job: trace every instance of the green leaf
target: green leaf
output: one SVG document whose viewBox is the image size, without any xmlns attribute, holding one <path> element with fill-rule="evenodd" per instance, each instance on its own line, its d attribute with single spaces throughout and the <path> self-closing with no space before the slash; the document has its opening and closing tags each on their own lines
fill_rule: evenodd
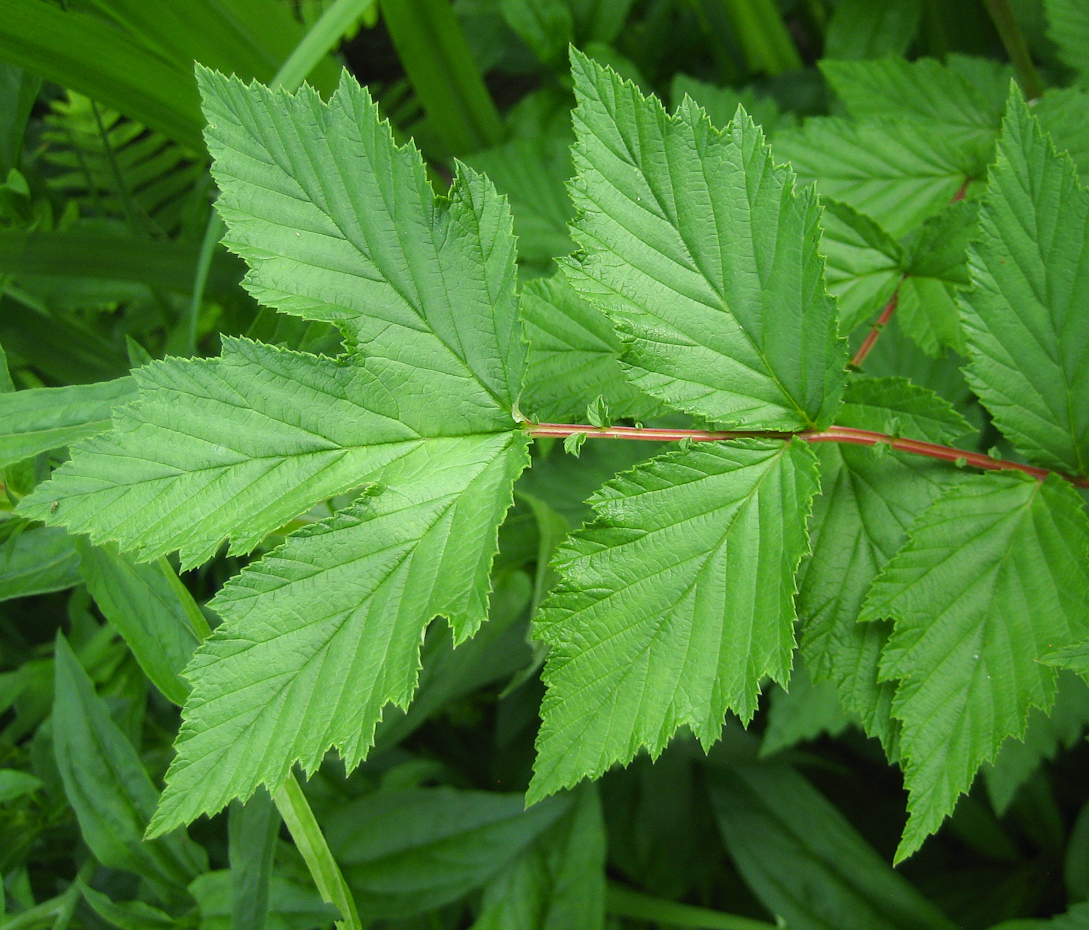
<svg viewBox="0 0 1089 930">
<path fill-rule="evenodd" d="M 1082 903 L 1073 905 L 1067 913 L 1058 915 L 1050 919 L 1016 919 L 1003 922 L 994 926 L 989 930 L 1089 930 L 1089 903 Z"/>
<path fill-rule="evenodd" d="M 76 228 L 46 232 L 17 229 L 0 229 L 0 273 L 68 279 L 72 278 L 133 282 L 185 293 L 192 292 L 194 271 L 199 255 L 199 243 L 171 240 L 137 239 L 98 228 Z M 220 250 L 213 257 L 206 290 L 208 294 L 219 295 L 235 290 L 244 270 L 237 259 Z"/>
<path fill-rule="evenodd" d="M 1024 456 L 1036 465 L 1084 476 L 1089 470 L 1089 320 L 1082 311 L 1081 298 L 1089 284 L 1089 269 L 1081 258 L 1089 233 L 1089 193 L 1080 186 L 1071 160 L 1058 155 L 1017 91 L 1013 91 L 981 217 L 979 233 L 970 250 L 971 289 L 962 303 L 969 347 L 968 379 L 998 426 Z"/>
<path fill-rule="evenodd" d="M 0 769 L 0 804 L 4 804 L 43 788 L 42 780 L 29 773 L 14 769 Z"/>
<path fill-rule="evenodd" d="M 829 59 L 847 59 L 874 58 L 889 54 L 902 55 L 906 53 L 918 29 L 923 3 L 919 0 L 839 0 L 834 9 L 826 32 L 823 65 L 830 64 Z"/>
<path fill-rule="evenodd" d="M 0 601 L 67 589 L 80 583 L 79 558 L 73 538 L 58 528 L 30 526 L 17 531 L 0 542 Z"/>
<path fill-rule="evenodd" d="M 1053 667 L 1070 669 L 1087 681 L 1089 681 L 1089 640 L 1081 642 L 1050 651 L 1041 657 L 1040 661 Z"/>
<path fill-rule="evenodd" d="M 775 138 L 775 159 L 789 162 L 802 183 L 815 182 L 821 195 L 845 202 L 870 217 L 895 237 L 901 237 L 949 203 L 969 178 L 982 176 L 987 156 L 966 148 L 958 140 L 933 132 L 929 126 L 889 119 L 869 119 L 853 123 L 840 118 L 821 118 L 809 118 L 801 130 L 783 132 Z"/>
<path fill-rule="evenodd" d="M 550 65 L 562 64 L 568 45 L 573 39 L 574 23 L 570 8 L 561 0 L 500 0 L 499 5 L 504 18 L 514 32 L 522 38 L 542 62 Z"/>
<path fill-rule="evenodd" d="M 725 129 L 734 117 L 740 105 L 767 134 L 771 135 L 778 129 L 796 125 L 797 120 L 794 114 L 781 112 L 778 104 L 773 96 L 760 96 L 751 87 L 739 91 L 730 87 L 721 87 L 703 82 L 684 74 L 676 73 L 671 84 L 670 98 L 675 110 L 679 109 L 684 97 L 689 96 L 706 111 L 711 122 L 720 129 Z"/>
<path fill-rule="evenodd" d="M 95 384 L 35 389 L 0 394 L 0 422 L 7 425 L 0 433 L 0 467 L 10 465 L 41 453 L 62 447 L 109 428 L 113 409 L 132 400 L 135 394 L 135 384 L 130 377 Z"/>
<path fill-rule="evenodd" d="M 895 758 L 898 727 L 889 715 L 894 686 L 879 679 L 878 666 L 890 629 L 884 622 L 858 623 L 859 610 L 872 581 L 907 540 L 907 529 L 948 484 L 962 475 L 945 465 L 917 456 L 892 452 L 879 456 L 871 449 L 830 443 L 816 447 L 821 469 L 822 494 L 815 501 L 810 531 L 812 555 L 802 563 L 798 578 L 798 611 L 803 621 L 800 647 L 815 681 L 833 680 L 845 709 L 859 717 L 867 734 L 879 738 L 890 758 Z M 901 378 L 857 378 L 849 383 L 837 424 L 886 433 L 894 420 L 897 434 L 938 443 L 950 442 L 971 429 L 949 404 L 932 393 Z"/>
<path fill-rule="evenodd" d="M 954 924 L 884 861 L 835 808 L 807 780 L 787 766 L 765 765 L 742 765 L 711 775 L 710 789 L 722 835 L 731 856 L 749 886 L 771 912 L 784 919 L 791 930 L 830 930 L 844 927 L 893 930 L 954 930 Z"/>
<path fill-rule="evenodd" d="M 350 770 L 366 756 L 385 703 L 406 707 L 416 686 L 422 630 L 437 613 L 449 618 L 457 643 L 474 633 L 486 614 L 489 565 L 496 549 L 496 530 L 511 502 L 511 485 L 527 462 L 525 438 L 500 432 L 484 442 L 472 436 L 442 448 L 435 462 L 408 461 L 409 475 L 392 467 L 386 475 L 390 489 L 371 491 L 349 509 L 297 532 L 280 548 L 229 581 L 210 604 L 224 621 L 196 653 L 185 674 L 193 685 L 162 800 L 151 827 L 152 836 L 222 807 L 233 797 L 247 798 L 260 783 L 274 790 L 284 782 L 296 760 L 313 773 L 330 747 L 336 747 Z"/>
<path fill-rule="evenodd" d="M 25 128 L 41 86 L 41 79 L 7 62 L 0 64 L 0 150 L 0 176 L 7 178 L 9 172 L 19 164 Z"/>
<path fill-rule="evenodd" d="M 825 277 L 829 292 L 837 298 L 841 333 L 848 334 L 865 322 L 872 322 L 896 291 L 903 275 L 904 251 L 900 244 L 871 219 L 845 203 L 825 198 L 823 206 L 821 249 L 826 259 Z"/>
<path fill-rule="evenodd" d="M 1030 711 L 1023 739 L 1006 739 L 993 763 L 984 765 L 983 772 L 989 798 L 996 813 L 1003 814 L 1010 805 L 1019 788 L 1037 771 L 1044 760 L 1054 760 L 1061 749 L 1070 750 L 1080 741 L 1084 729 L 1089 723 L 1089 687 L 1075 675 L 1067 672 L 1058 675 L 1055 702 L 1048 713 L 1036 707 Z"/>
<path fill-rule="evenodd" d="M 471 930 L 564 930 L 577 927 L 581 930 L 603 930 L 605 914 L 605 866 L 606 838 L 596 787 L 586 784 L 576 790 L 569 810 L 538 837 L 534 843 L 488 884 L 484 890 L 481 913 Z"/>
<path fill-rule="evenodd" d="M 1078 72 L 1083 81 L 1089 74 L 1089 9 L 1079 0 L 1044 0 L 1048 23 L 1048 36 L 1057 47 L 1059 56 L 1064 63 Z"/>
<path fill-rule="evenodd" d="M 535 620 L 535 636 L 550 645 L 531 800 L 603 773 L 613 762 L 629 762 L 643 745 L 657 756 L 678 728 L 687 724 L 707 748 L 719 738 L 727 709 L 751 719 L 764 675 L 786 683 L 794 641 L 794 571 L 807 546 L 805 522 L 817 487 L 816 458 L 804 443 L 750 440 L 731 444 L 715 443 L 658 457 L 609 482 L 590 500 L 598 516 L 561 546 L 555 561 L 562 577 Z"/>
<path fill-rule="evenodd" d="M 813 740 L 827 732 L 832 738 L 839 735 L 850 725 L 835 687 L 830 681 L 813 682 L 804 664 L 796 663 L 792 670 L 789 691 L 777 686 L 771 693 L 767 726 L 761 743 L 760 757 L 766 757 L 802 742 Z"/>
<path fill-rule="evenodd" d="M 823 261 L 816 249 L 820 208 L 812 189 L 795 192 L 791 171 L 773 167 L 762 133 L 742 111 L 724 133 L 716 129 L 693 102 L 683 103 L 676 116 L 669 116 L 657 99 L 644 97 L 634 85 L 576 52 L 572 57 L 576 94 L 573 199 L 579 212 L 571 230 L 582 251 L 564 266 L 575 289 L 606 312 L 620 335 L 629 377 L 638 388 L 680 409 L 730 427 L 794 430 L 827 424 L 837 408 L 844 380 L 845 346 L 836 336 L 835 305 L 823 288 Z"/>
<path fill-rule="evenodd" d="M 525 391 L 520 404 L 527 414 L 551 421 L 579 423 L 585 414 L 587 398 L 602 396 L 615 416 L 641 420 L 661 414 L 663 407 L 661 402 L 639 391 L 625 378 L 620 364 L 621 346 L 606 317 L 590 303 L 584 300 L 560 276 L 531 281 L 523 288 L 522 305 L 526 334 L 530 342 Z"/>
<path fill-rule="evenodd" d="M 1084 638 L 1089 630 L 1089 526 L 1074 488 L 1054 475 L 1042 482 L 1015 473 L 967 477 L 945 491 L 911 526 L 908 543 L 884 569 L 872 587 L 859 617 L 864 620 L 894 619 L 894 629 L 881 659 L 881 677 L 898 682 L 892 712 L 902 722 L 900 743 L 910 817 L 897 854 L 898 861 L 913 853 L 952 810 L 958 796 L 967 791 L 981 763 L 992 760 L 1007 736 L 1022 737 L 1031 706 L 1049 710 L 1055 695 L 1055 673 L 1037 660 L 1052 648 Z"/>
<path fill-rule="evenodd" d="M 304 884 L 280 875 L 272 875 L 269 884 L 269 908 L 265 930 L 312 930 L 316 927 L 327 927 L 340 915 L 336 908 L 324 902 L 309 882 Z M 234 930 L 238 925 L 233 922 L 233 884 L 236 876 L 233 870 L 216 870 L 201 875 L 189 885 L 189 891 L 198 903 L 201 921 L 199 930 Z"/>
<path fill-rule="evenodd" d="M 62 635 L 55 641 L 56 693 L 53 716 L 54 752 L 67 797 L 77 816 L 83 838 L 97 859 L 107 867 L 128 870 L 144 877 L 160 894 L 169 898 L 184 894 L 185 885 L 208 867 L 206 853 L 182 832 L 148 841 L 142 836 L 159 796 L 133 747 L 111 718 L 104 701 L 96 695 L 92 684 Z"/>
<path fill-rule="evenodd" d="M 270 922 L 270 886 L 273 875 L 273 861 L 282 820 L 269 793 L 259 790 L 244 805 L 237 800 L 231 803 L 228 820 L 229 859 L 231 868 L 231 927 L 244 927 L 248 930 L 264 930 Z"/>
<path fill-rule="evenodd" d="M 0 51 L 5 61 L 79 92 L 116 109 L 197 152 L 202 148 L 200 129 L 202 125 L 198 98 L 190 71 L 158 54 L 137 38 L 103 19 L 77 10 L 64 10 L 50 4 L 28 3 L 17 0 L 0 0 Z"/>
<path fill-rule="evenodd" d="M 968 147 L 977 146 L 988 151 L 1000 128 L 1011 72 L 1009 68 L 993 61 L 968 59 L 954 55 L 945 63 L 925 57 L 909 63 L 902 58 L 888 57 L 876 61 L 854 62 L 823 60 L 821 70 L 854 119 L 887 118 L 924 124 L 931 132 L 942 135 Z M 982 88 L 974 79 L 980 66 L 1002 77 L 986 82 Z M 997 84 L 999 90 L 997 95 L 990 91 Z"/>
<path fill-rule="evenodd" d="M 139 900 L 120 902 L 114 902 L 108 895 L 90 888 L 80 880 L 79 890 L 85 901 L 98 916 L 120 930 L 175 930 L 177 923 L 172 917 L 161 910 Z"/>
<path fill-rule="evenodd" d="M 562 130 L 515 139 L 496 147 L 477 152 L 465 159 L 466 163 L 487 175 L 498 191 L 509 198 L 513 214 L 519 260 L 531 262 L 547 262 L 556 256 L 568 254 L 574 248 L 566 228 L 574 212 L 566 185 L 573 172 L 570 151 L 570 129 L 565 125 Z"/>
<path fill-rule="evenodd" d="M 166 698 L 179 705 L 183 705 L 190 690 L 180 676 L 198 644 L 199 637 L 186 606 L 159 563 L 139 564 L 119 552 L 114 545 L 91 546 L 83 537 L 77 541 L 83 579 L 100 610 L 124 639 L 147 676 Z"/>
<path fill-rule="evenodd" d="M 354 894 L 362 918 L 403 917 L 433 909 L 465 895 L 495 877 L 572 808 L 573 798 L 560 796 L 525 810 L 523 796 L 441 788 L 382 791 L 367 795 L 337 809 L 323 825 L 330 846 Z"/>
</svg>

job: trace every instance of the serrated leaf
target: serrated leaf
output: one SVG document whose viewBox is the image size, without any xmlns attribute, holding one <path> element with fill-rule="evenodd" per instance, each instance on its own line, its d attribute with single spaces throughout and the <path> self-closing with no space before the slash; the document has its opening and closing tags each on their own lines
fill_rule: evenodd
<svg viewBox="0 0 1089 930">
<path fill-rule="evenodd" d="M 674 407 L 730 427 L 795 430 L 828 423 L 836 410 L 844 379 L 845 346 L 836 336 L 835 306 L 823 286 L 823 262 L 815 248 L 820 210 L 812 190 L 795 191 L 792 173 L 773 166 L 762 133 L 742 110 L 724 133 L 716 129 L 693 102 L 683 103 L 674 117 L 654 98 L 644 97 L 634 85 L 576 52 L 572 57 L 577 103 L 573 116 L 577 139 L 572 197 L 579 212 L 571 231 L 582 251 L 563 266 L 576 290 L 607 313 L 620 335 L 629 377 L 637 387 Z"/>
<path fill-rule="evenodd" d="M 510 505 L 513 480 L 527 463 L 526 439 L 511 433 L 494 435 L 486 442 L 471 436 L 444 448 L 438 460 L 398 463 L 412 468 L 408 476 L 393 466 L 388 475 L 389 487 L 370 493 L 349 509 L 292 535 L 285 545 L 233 578 L 210 603 L 224 621 L 197 651 L 185 674 L 193 684 L 160 806 L 148 830 L 152 836 L 224 806 L 233 797 L 247 798 L 260 783 L 274 790 L 285 781 L 295 760 L 314 772 L 328 749 L 335 746 L 350 770 L 366 756 L 384 705 L 390 702 L 406 708 L 416 686 L 422 630 L 437 613 L 449 619 L 458 643 L 474 633 L 487 612 L 488 568 L 497 546 L 497 526 Z"/>
<path fill-rule="evenodd" d="M 892 452 L 878 458 L 871 450 L 847 445 L 821 444 L 816 448 L 821 468 L 822 494 L 816 499 L 810 532 L 812 555 L 802 563 L 798 578 L 798 611 L 802 619 L 801 650 L 815 679 L 834 681 L 845 709 L 858 715 L 867 733 L 880 739 L 890 759 L 896 756 L 898 725 L 889 715 L 894 685 L 879 680 L 878 666 L 890 629 L 884 622 L 858 623 L 859 610 L 871 582 L 906 541 L 907 529 L 917 517 L 959 473 L 942 464 L 915 456 Z M 900 435 L 935 442 L 949 442 L 971 429 L 949 404 L 932 393 L 901 378 L 857 379 L 850 381 L 837 424 L 884 433 L 894 417 Z"/>
<path fill-rule="evenodd" d="M 512 412 L 522 384 L 525 354 L 515 290 L 514 242 L 507 205 L 484 178 L 460 166 L 448 196 L 436 202 L 418 151 L 397 147 L 367 93 L 347 77 L 327 105 L 308 87 L 295 95 L 200 72 L 228 243 L 252 265 L 245 284 L 258 298 L 281 311 L 339 326 L 349 350 L 337 359 L 225 339 L 222 358 L 156 362 L 138 371 L 139 400 L 118 413 L 115 430 L 86 441 L 24 507 L 51 522 L 64 522 L 148 559 L 178 548 L 184 566 L 204 561 L 229 537 L 234 552 L 250 551 L 268 534 L 327 499 L 366 487 L 354 504 L 305 530 L 232 581 L 214 603 L 225 621 L 195 655 L 188 671 L 193 686 L 162 804 L 149 829 L 155 835 L 265 785 L 277 790 L 297 760 L 312 771 L 328 748 L 339 745 L 350 767 L 364 756 L 385 703 L 407 704 L 416 682 L 422 633 L 437 613 L 447 617 L 458 643 L 474 632 L 487 613 L 490 566 L 514 480 L 527 462 L 527 441 Z"/>
<path fill-rule="evenodd" d="M 897 290 L 903 274 L 904 252 L 900 244 L 871 219 L 847 204 L 826 198 L 823 202 L 821 249 L 826 259 L 825 275 L 829 292 L 837 298 L 841 333 L 848 334 L 865 322 L 872 321 Z"/>
<path fill-rule="evenodd" d="M 157 792 L 132 745 L 113 721 L 103 700 L 96 695 L 92 684 L 62 635 L 55 642 L 56 695 L 53 718 L 54 752 L 66 794 L 78 818 L 83 839 L 104 866 L 132 871 L 148 880 L 159 893 L 167 898 L 179 896 L 188 882 L 208 868 L 205 850 L 191 841 L 183 831 L 153 840 L 145 840 L 142 833 L 156 805 Z"/>
<path fill-rule="evenodd" d="M 497 147 L 477 152 L 465 159 L 466 163 L 487 175 L 499 191 L 510 199 L 520 261 L 547 262 L 556 256 L 568 254 L 574 248 L 566 227 L 574 212 L 565 184 L 573 173 L 570 151 L 572 140 L 569 125 L 564 125 L 548 132 L 526 137 L 517 137 Z"/>
<path fill-rule="evenodd" d="M 1006 91 L 1013 72 L 1008 67 L 990 60 L 969 60 L 953 54 L 946 63 L 924 57 L 911 62 L 902 58 L 890 57 L 868 61 L 843 61 L 823 60 L 819 66 L 852 117 L 859 119 L 892 117 L 899 121 L 915 121 L 926 124 L 929 130 L 970 146 L 979 145 L 986 147 L 993 143 L 1002 120 Z M 993 92 L 996 80 L 984 81 L 982 87 L 973 79 L 981 66 L 997 76 L 998 94 Z"/>
<path fill-rule="evenodd" d="M 853 123 L 839 118 L 810 118 L 800 130 L 781 133 L 775 138 L 776 161 L 788 161 L 802 183 L 814 182 L 822 195 L 846 202 L 874 220 L 895 237 L 904 235 L 950 202 L 968 179 L 981 176 L 988 153 L 969 148 L 920 124 L 889 119 L 869 119 Z"/>
<path fill-rule="evenodd" d="M 572 807 L 573 797 L 557 797 L 525 810 L 523 796 L 446 788 L 423 788 L 385 791 L 367 795 L 340 807 L 323 825 L 331 850 L 354 894 L 361 916 L 369 918 L 410 916 L 453 901 L 495 877 Z"/>
<path fill-rule="evenodd" d="M 578 421 L 585 413 L 587 398 L 602 396 L 616 416 L 642 420 L 661 413 L 663 409 L 661 402 L 639 391 L 624 376 L 620 363 L 621 346 L 606 317 L 590 303 L 582 299 L 561 276 L 530 281 L 522 291 L 523 320 L 530 344 L 525 389 L 520 406 L 526 414 L 557 422 Z"/>
<path fill-rule="evenodd" d="M 719 738 L 727 709 L 751 719 L 764 675 L 786 682 L 794 643 L 794 571 L 807 546 L 805 522 L 817 484 L 815 457 L 804 443 L 752 440 L 731 444 L 714 443 L 658 457 L 607 483 L 591 501 L 597 517 L 560 547 L 555 561 L 562 579 L 542 607 L 535 622 L 535 636 L 550 645 L 535 772 L 528 796 L 532 800 L 602 772 L 615 762 L 629 762 L 644 745 L 656 756 L 679 727 L 687 724 L 706 747 Z"/>
<path fill-rule="evenodd" d="M 461 168 L 446 201 L 436 204 L 418 152 L 396 146 L 366 92 L 346 78 L 327 106 L 308 88 L 294 96 L 201 71 L 216 173 L 222 192 L 218 204 L 228 224 L 228 243 L 252 265 L 245 283 L 254 295 L 277 309 L 340 326 L 355 347 L 352 355 L 335 360 L 278 350 L 241 340 L 225 340 L 222 359 L 159 362 L 138 371 L 139 401 L 118 413 L 116 430 L 86 442 L 52 480 L 22 502 L 26 513 L 81 529 L 149 558 L 177 548 L 186 566 L 208 559 L 228 536 L 234 551 L 249 551 L 268 533 L 326 498 L 363 486 L 396 458 L 438 456 L 445 442 L 479 434 L 483 441 L 515 426 L 511 411 L 521 386 L 525 355 L 516 303 L 510 215 L 503 201 L 482 177 Z"/>
<path fill-rule="evenodd" d="M 746 881 L 769 911 L 781 917 L 792 930 L 827 930 L 844 927 L 891 930 L 954 930 L 952 922 L 904 878 L 895 872 L 850 824 L 806 779 L 785 765 L 741 765 L 711 775 L 711 795 L 725 844 Z"/>
<path fill-rule="evenodd" d="M 892 712 L 902 723 L 900 744 L 910 816 L 896 859 L 909 856 L 952 810 L 958 796 L 967 791 L 980 764 L 993 758 L 1007 736 L 1021 737 L 1030 707 L 1050 708 L 1055 692 L 1055 673 L 1037 660 L 1056 645 L 1084 638 L 1089 628 L 1089 526 L 1076 491 L 1054 475 L 1042 482 L 1013 473 L 966 477 L 945 491 L 911 526 L 908 543 L 884 569 L 871 589 L 859 618 L 863 620 L 894 619 L 894 629 L 881 659 L 881 677 L 898 682 Z"/>
<path fill-rule="evenodd" d="M 679 108 L 685 96 L 689 96 L 706 111 L 711 122 L 720 129 L 725 129 L 734 117 L 740 105 L 766 134 L 771 135 L 778 129 L 796 125 L 797 119 L 793 113 L 782 113 L 774 97 L 758 95 L 753 88 L 736 89 L 709 84 L 678 72 L 674 77 L 671 85 L 670 98 L 675 110 Z"/>
<path fill-rule="evenodd" d="M 472 926 L 472 930 L 565 930 L 576 927 L 580 930 L 602 930 L 605 917 L 605 866 L 606 836 L 596 788 L 588 784 L 576 789 L 571 807 L 506 869 L 485 887 L 480 915 Z"/>
<path fill-rule="evenodd" d="M 1072 162 L 1056 153 L 1016 89 L 1012 94 L 986 199 L 981 209 L 979 237 L 970 248 L 969 261 L 972 286 L 962 304 L 969 349 L 968 379 L 999 427 L 1023 455 L 1036 465 L 1084 476 L 1089 470 L 1089 319 L 1083 311 L 1089 271 L 1083 256 L 1089 234 L 1089 193 L 1080 185 Z"/>
<path fill-rule="evenodd" d="M 1000 815 L 1006 811 L 1021 786 L 1037 771 L 1044 760 L 1054 760 L 1061 749 L 1071 750 L 1080 740 L 1083 730 L 1089 723 L 1089 687 L 1075 675 L 1067 671 L 1058 676 L 1055 702 L 1048 713 L 1036 707 L 1030 711 L 1023 739 L 1006 739 L 993 763 L 983 765 L 983 773 L 992 808 Z"/>
<path fill-rule="evenodd" d="M 791 674 L 789 691 L 777 686 L 771 693 L 768 710 L 768 723 L 761 742 L 760 753 L 762 759 L 799 743 L 815 739 L 826 732 L 833 737 L 840 735 L 847 727 L 850 721 L 845 713 L 835 686 L 827 680 L 814 683 L 803 663 L 796 662 Z"/>
<path fill-rule="evenodd" d="M 59 448 L 109 428 L 112 410 L 132 399 L 136 388 L 131 378 L 121 378 L 114 381 L 54 388 L 42 388 L 0 394 L 0 420 L 5 426 L 0 432 L 0 467 L 10 465 L 44 452 Z"/>
</svg>

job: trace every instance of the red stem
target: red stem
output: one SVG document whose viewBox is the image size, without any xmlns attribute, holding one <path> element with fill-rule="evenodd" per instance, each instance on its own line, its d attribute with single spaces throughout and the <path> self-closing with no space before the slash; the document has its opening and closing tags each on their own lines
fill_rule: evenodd
<svg viewBox="0 0 1089 930">
<path fill-rule="evenodd" d="M 588 425 L 543 423 L 526 425 L 529 436 L 563 438 L 580 432 L 591 438 L 655 441 L 677 441 L 686 440 L 700 442 L 748 438 L 790 439 L 796 434 L 809 443 L 832 442 L 870 446 L 885 444 L 898 451 L 951 462 L 958 462 L 984 470 L 1016 470 L 1041 479 L 1052 473 L 1045 469 L 919 440 L 896 437 L 877 432 L 835 425 L 823 431 L 810 430 L 797 433 L 774 431 L 718 431 L 675 429 L 653 429 L 634 427 L 613 427 L 601 428 Z M 1089 479 L 1072 477 L 1058 472 L 1053 472 L 1078 487 L 1089 487 Z"/>
<path fill-rule="evenodd" d="M 888 323 L 898 306 L 900 289 L 907 276 L 903 273 L 894 291 L 879 317 L 852 359 L 850 364 L 855 367 L 860 368 L 879 337 L 884 327 Z"/>
<path fill-rule="evenodd" d="M 876 322 L 857 351 L 851 362 L 852 366 L 859 368 L 874 346 L 884 327 L 888 323 L 898 306 L 900 290 L 908 275 L 906 271 L 901 277 L 893 293 Z M 970 176 L 965 178 L 962 184 L 952 198 L 950 203 L 955 203 L 964 199 L 967 189 L 974 179 Z"/>
</svg>

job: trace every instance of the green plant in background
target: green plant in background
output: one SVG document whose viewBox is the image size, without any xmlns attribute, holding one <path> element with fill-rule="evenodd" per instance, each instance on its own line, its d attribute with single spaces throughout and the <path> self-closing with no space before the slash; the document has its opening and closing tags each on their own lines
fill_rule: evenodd
<svg viewBox="0 0 1089 930">
<path fill-rule="evenodd" d="M 0 462 L 7 503 L 0 525 L 0 819 L 1 927 L 684 927 L 1075 928 L 1089 922 L 1086 653 L 1089 648 L 1089 390 L 1084 297 L 1089 98 L 1081 87 L 1083 3 L 550 1 L 196 3 L 0 1 L 5 187 L 0 192 Z"/>
</svg>

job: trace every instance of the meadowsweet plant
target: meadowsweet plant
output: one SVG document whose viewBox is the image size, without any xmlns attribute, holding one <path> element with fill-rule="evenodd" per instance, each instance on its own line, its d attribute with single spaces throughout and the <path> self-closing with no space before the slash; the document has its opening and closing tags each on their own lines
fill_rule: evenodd
<svg viewBox="0 0 1089 930">
<path fill-rule="evenodd" d="M 0 460 L 13 509 L 1 525 L 11 598 L 78 588 L 49 656 L 56 703 L 33 752 L 53 767 L 13 771 L 13 799 L 51 790 L 73 809 L 88 854 L 51 911 L 128 928 L 185 919 L 206 926 L 323 926 L 593 928 L 632 926 L 807 927 L 954 928 L 1069 910 L 1054 922 L 1003 923 L 1004 929 L 1083 926 L 1089 822 L 1040 764 L 1078 746 L 1089 709 L 1089 516 L 1089 195 L 1078 175 L 1089 168 L 1089 96 L 1077 86 L 1044 88 L 1017 20 L 1004 2 L 987 5 L 1013 68 L 990 56 L 902 57 L 849 51 L 870 4 L 839 0 L 820 69 L 836 114 L 800 117 L 763 92 L 730 90 L 677 74 L 668 107 L 629 59 L 603 45 L 622 33 L 629 5 L 503 3 L 504 23 L 558 81 L 500 119 L 459 45 L 412 57 L 424 17 L 453 17 L 446 3 L 382 4 L 388 27 L 417 86 L 477 115 L 445 129 L 435 103 L 423 130 L 347 72 L 317 88 L 290 76 L 195 66 L 215 204 L 196 261 L 196 292 L 154 354 L 129 340 L 130 375 L 0 393 Z M 1029 842 L 1046 850 L 1039 869 L 1063 873 L 1055 887 L 1022 870 L 1024 890 L 971 906 L 936 888 L 962 845 L 992 862 L 981 887 L 1005 882 Z M 803 64 L 773 4 L 755 3 L 764 32 L 722 3 L 754 71 L 789 71 Z M 114 200 L 161 259 L 186 211 L 136 204 L 94 104 Z M 851 759 L 893 786 L 849 822 L 811 783 Z M 1056 74 L 1080 73 L 1078 4 L 1047 2 Z M 438 733 L 460 713 L 493 730 L 489 773 Z M 340 2 L 309 15 L 318 57 L 372 5 Z M 211 329 L 201 312 L 215 274 L 225 279 L 217 313 L 251 319 L 248 327 L 219 326 L 218 352 L 184 357 Z M 145 720 L 147 683 L 181 711 L 178 729 Z M 175 168 L 191 186 L 201 157 L 179 150 Z M 12 267 L 16 296 L 32 301 L 36 279 Z M 240 295 L 218 240 L 246 266 Z M 453 69 L 429 86 L 430 53 Z M 171 285 L 150 280 L 152 298 L 169 307 Z M 15 702 L 34 674 L 9 671 Z"/>
</svg>

